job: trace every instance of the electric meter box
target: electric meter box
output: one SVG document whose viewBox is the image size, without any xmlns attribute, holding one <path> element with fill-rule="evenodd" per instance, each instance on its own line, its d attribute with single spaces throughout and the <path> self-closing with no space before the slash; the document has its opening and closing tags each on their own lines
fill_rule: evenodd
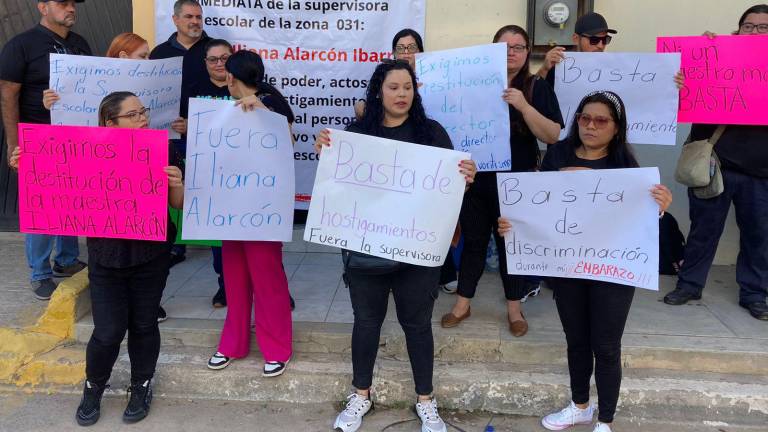
<svg viewBox="0 0 768 432">
<path fill-rule="evenodd" d="M 535 0 L 533 8 L 529 10 L 535 30 L 533 44 L 536 46 L 568 46 L 573 45 L 572 36 L 575 31 L 575 24 L 578 17 L 579 7 L 579 0 Z"/>
</svg>

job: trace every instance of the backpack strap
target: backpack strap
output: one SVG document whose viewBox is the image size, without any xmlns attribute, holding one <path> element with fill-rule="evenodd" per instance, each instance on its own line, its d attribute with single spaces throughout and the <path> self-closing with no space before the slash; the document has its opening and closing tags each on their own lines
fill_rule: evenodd
<svg viewBox="0 0 768 432">
<path fill-rule="evenodd" d="M 720 125 L 715 131 L 712 136 L 709 140 L 712 145 L 714 146 L 719 140 L 723 134 L 726 128 L 726 125 Z"/>
</svg>

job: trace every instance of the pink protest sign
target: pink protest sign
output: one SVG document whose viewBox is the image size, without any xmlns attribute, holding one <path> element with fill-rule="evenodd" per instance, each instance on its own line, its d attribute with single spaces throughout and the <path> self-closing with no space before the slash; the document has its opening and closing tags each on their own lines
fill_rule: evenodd
<svg viewBox="0 0 768 432">
<path fill-rule="evenodd" d="M 657 52 L 681 52 L 681 68 L 685 77 L 685 87 L 681 89 L 678 121 L 685 123 L 732 124 L 749 125 L 768 125 L 768 58 L 764 55 L 768 50 L 768 35 L 743 35 L 739 36 L 716 36 L 713 40 L 703 36 L 671 37 L 657 37 Z"/>
<path fill-rule="evenodd" d="M 168 131 L 95 127 L 56 126 L 35 124 L 19 124 L 19 145 L 21 149 L 19 164 L 19 197 L 20 231 L 28 233 L 164 241 L 167 235 L 167 207 L 168 195 L 167 176 L 162 169 L 168 165 Z"/>
</svg>

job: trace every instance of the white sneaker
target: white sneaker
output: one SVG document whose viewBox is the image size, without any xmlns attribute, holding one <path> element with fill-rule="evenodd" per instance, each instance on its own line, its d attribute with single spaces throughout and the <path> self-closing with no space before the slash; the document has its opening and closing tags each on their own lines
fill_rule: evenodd
<svg viewBox="0 0 768 432">
<path fill-rule="evenodd" d="M 224 368 L 228 366 L 231 362 L 232 358 L 226 356 L 220 352 L 217 351 L 209 360 L 207 364 L 207 368 L 214 370 L 219 370 Z"/>
<path fill-rule="evenodd" d="M 427 402 L 417 402 L 415 406 L 415 410 L 422 423 L 421 432 L 447 432 L 446 425 L 439 415 L 436 402 L 434 398 Z"/>
<path fill-rule="evenodd" d="M 450 294 L 456 293 L 458 285 L 458 281 L 453 281 L 441 286 L 441 288 L 443 292 Z"/>
<path fill-rule="evenodd" d="M 593 432 L 612 432 L 611 428 L 607 424 L 598 422 L 593 430 Z"/>
<path fill-rule="evenodd" d="M 334 430 L 340 430 L 344 432 L 356 432 L 360 427 L 362 422 L 362 418 L 370 411 L 373 405 L 372 401 L 368 398 L 366 398 L 355 392 L 347 397 L 348 402 L 345 408 L 337 417 L 333 425 Z"/>
<path fill-rule="evenodd" d="M 580 409 L 572 402 L 565 408 L 558 412 L 547 415 L 541 421 L 542 426 L 549 430 L 557 431 L 566 429 L 575 425 L 587 424 L 591 424 L 594 412 L 594 407 L 591 403 L 586 409 Z"/>
</svg>

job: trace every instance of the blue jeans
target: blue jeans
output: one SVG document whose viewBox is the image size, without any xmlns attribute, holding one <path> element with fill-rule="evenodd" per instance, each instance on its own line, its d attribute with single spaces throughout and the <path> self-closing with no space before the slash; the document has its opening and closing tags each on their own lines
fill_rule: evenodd
<svg viewBox="0 0 768 432">
<path fill-rule="evenodd" d="M 78 238 L 70 236 L 57 236 L 37 234 L 26 234 L 25 247 L 28 264 L 31 270 L 30 281 L 37 281 L 52 278 L 53 276 L 50 259 L 55 243 L 56 255 L 54 260 L 57 265 L 65 267 L 76 263 L 79 255 L 79 251 Z"/>
<path fill-rule="evenodd" d="M 689 196 L 691 227 L 685 248 L 683 265 L 679 273 L 677 288 L 687 293 L 700 294 L 706 284 L 707 277 L 732 203 L 735 209 L 736 219 L 740 234 L 740 248 L 737 260 L 736 279 L 740 288 L 739 299 L 741 303 L 765 302 L 768 283 L 768 178 L 761 178 L 723 169 L 724 192 L 717 197 L 709 199 L 699 199 L 689 190 Z"/>
</svg>

